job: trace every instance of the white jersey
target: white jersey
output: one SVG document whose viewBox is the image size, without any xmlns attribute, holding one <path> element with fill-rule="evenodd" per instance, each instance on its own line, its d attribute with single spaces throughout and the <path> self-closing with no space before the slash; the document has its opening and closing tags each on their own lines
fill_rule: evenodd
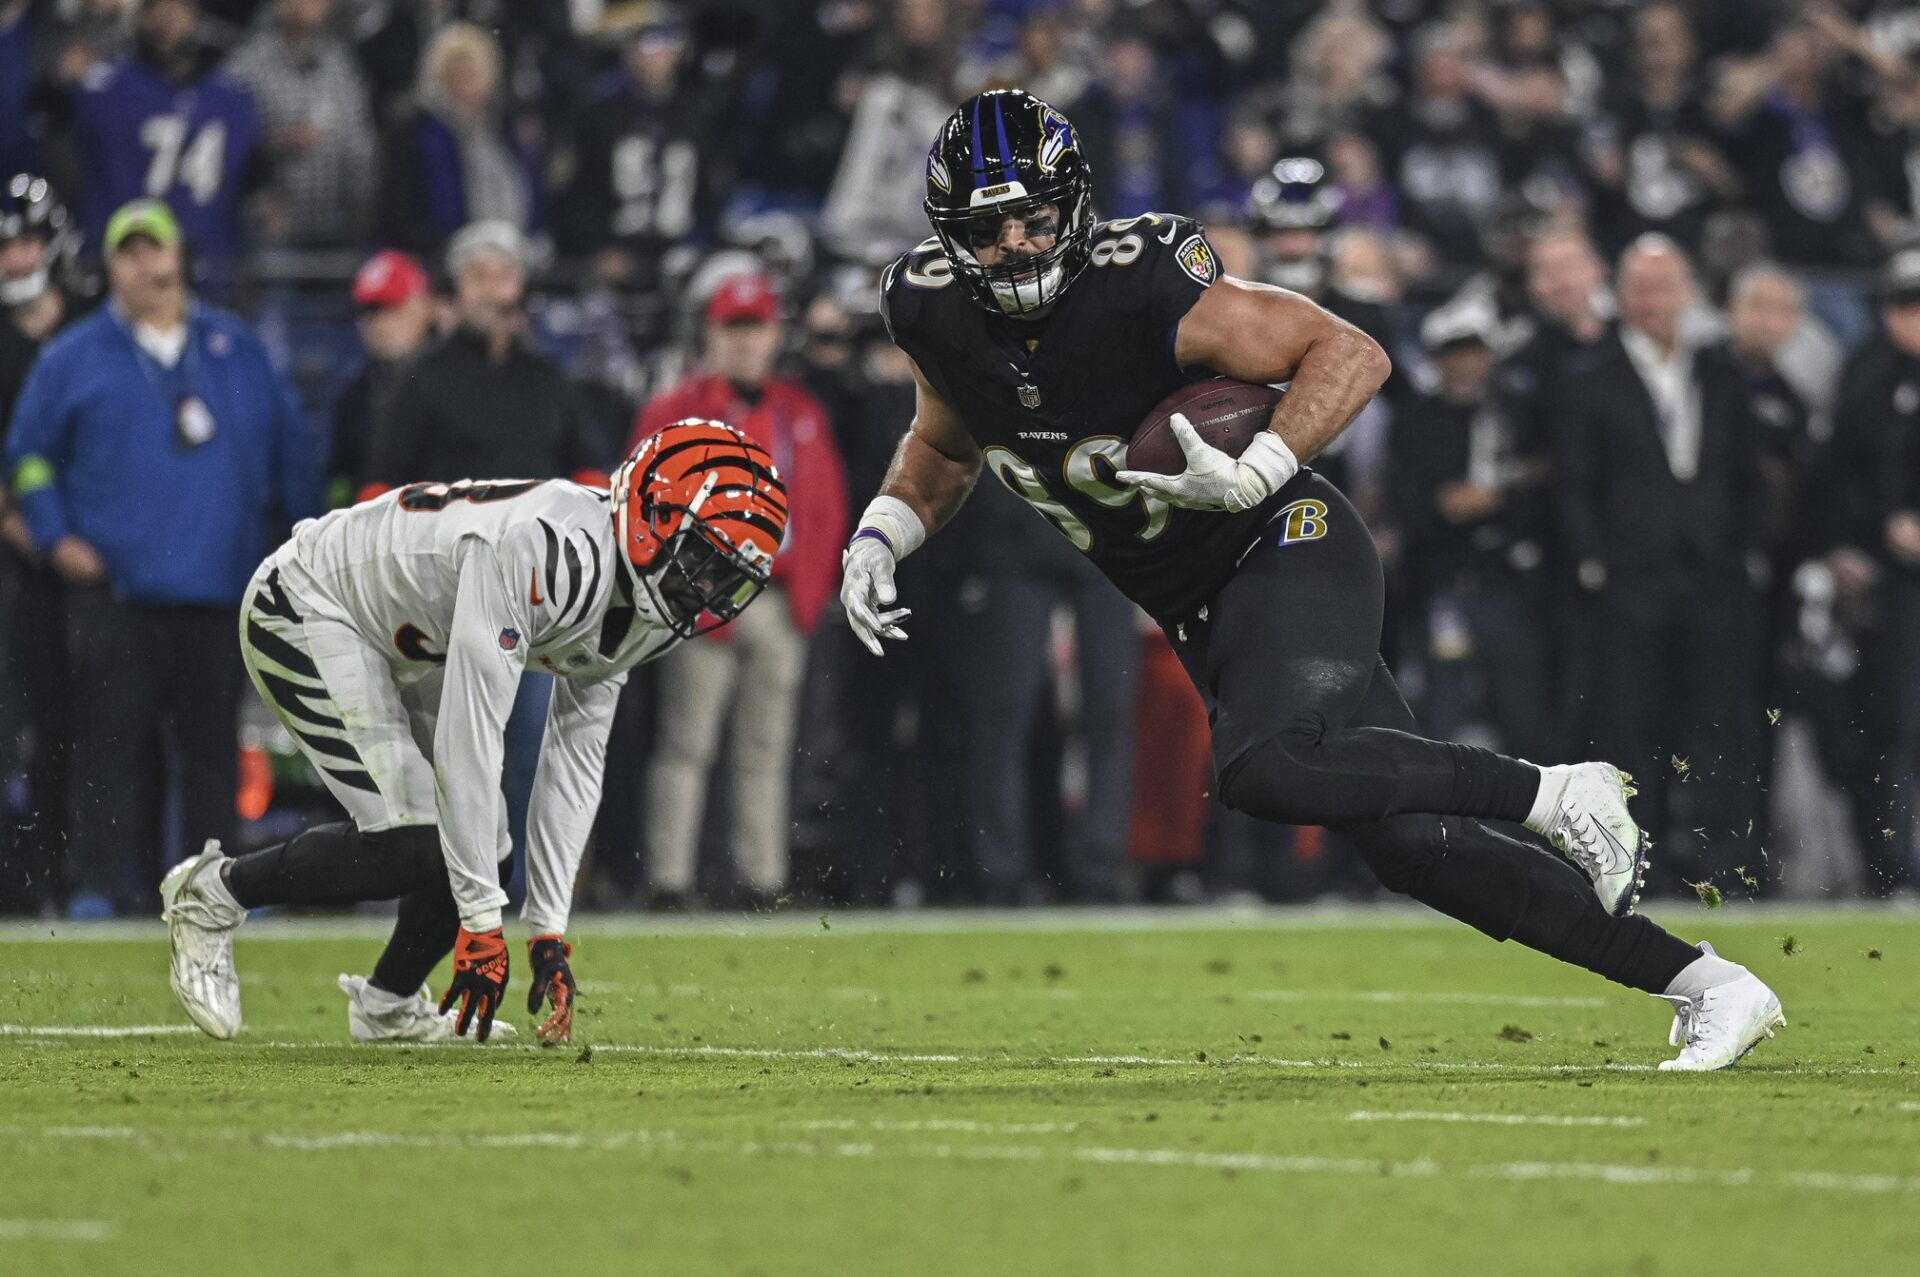
<svg viewBox="0 0 1920 1277">
<path fill-rule="evenodd" d="M 631 667 L 661 654 L 678 641 L 643 591 L 636 597 L 626 584 L 605 492 L 564 481 L 499 480 L 414 485 L 301 524 L 273 559 L 290 591 L 315 615 L 347 625 L 385 657 L 395 683 L 432 713 L 436 813 L 455 898 L 468 929 L 495 924 L 505 900 L 494 866 L 505 839 L 500 791 L 504 730 L 523 670 L 536 667 L 557 676 L 528 819 L 528 899 L 523 915 L 536 935 L 565 930 L 575 872 L 598 806 L 606 741 L 621 684 Z"/>
</svg>

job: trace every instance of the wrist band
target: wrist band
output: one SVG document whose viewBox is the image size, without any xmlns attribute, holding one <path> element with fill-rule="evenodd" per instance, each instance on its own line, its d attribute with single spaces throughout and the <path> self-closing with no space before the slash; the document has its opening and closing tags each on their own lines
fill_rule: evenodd
<svg viewBox="0 0 1920 1277">
<path fill-rule="evenodd" d="M 861 527 L 850 539 L 849 546 L 862 539 L 870 539 L 877 540 L 891 553 L 898 557 L 894 547 L 884 532 L 877 528 L 871 527 Z"/>
<path fill-rule="evenodd" d="M 877 535 L 893 554 L 896 560 L 904 559 L 924 542 L 927 530 L 912 507 L 898 498 L 884 495 L 875 498 L 863 513 L 855 538 L 868 533 Z"/>
</svg>

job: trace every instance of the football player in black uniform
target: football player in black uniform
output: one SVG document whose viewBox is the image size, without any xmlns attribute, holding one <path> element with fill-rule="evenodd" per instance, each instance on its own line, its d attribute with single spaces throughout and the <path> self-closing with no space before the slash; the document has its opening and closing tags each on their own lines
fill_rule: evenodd
<svg viewBox="0 0 1920 1277">
<path fill-rule="evenodd" d="M 926 205 L 935 233 L 883 275 L 881 305 L 891 336 L 917 367 L 916 417 L 845 555 L 844 603 L 854 630 L 873 651 L 905 636 L 894 584 L 894 565 L 955 513 L 984 468 L 1033 506 L 1164 627 L 1210 710 L 1219 794 L 1228 805 L 1269 820 L 1328 826 L 1351 839 L 1383 883 L 1502 940 L 1508 938 L 1675 1003 L 1676 1068 L 1725 1068 L 1783 1021 L 1775 995 L 1748 971 L 1632 915 L 1642 839 L 1627 810 L 1624 777 L 1603 762 L 1545 768 L 1470 746 L 1424 739 L 1378 652 L 1383 602 L 1382 572 L 1369 531 L 1338 490 L 1302 465 L 1334 440 L 1385 381 L 1390 362 L 1373 339 L 1294 292 L 1224 276 L 1200 225 L 1163 213 L 1096 223 L 1086 166 L 1071 124 L 1049 105 L 1020 90 L 994 90 L 966 101 L 944 125 L 928 159 Z M 1126 470 L 1127 437 L 1166 394 L 1210 374 L 1289 387 L 1268 426 L 1238 459 L 1210 446 L 1178 415 L 1171 423 L 1188 461 L 1181 476 Z M 1483 818 L 1526 824 L 1586 871 L 1485 827 Z"/>
</svg>

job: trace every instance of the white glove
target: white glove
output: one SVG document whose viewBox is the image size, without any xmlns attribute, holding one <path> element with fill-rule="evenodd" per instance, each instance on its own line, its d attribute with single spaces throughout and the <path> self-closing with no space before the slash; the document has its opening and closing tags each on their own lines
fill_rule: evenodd
<svg viewBox="0 0 1920 1277">
<path fill-rule="evenodd" d="M 843 553 L 843 580 L 840 597 L 853 632 L 874 655 L 884 656 L 881 637 L 903 641 L 908 637 L 898 623 L 910 616 L 910 609 L 891 607 L 897 600 L 895 581 L 896 559 L 888 544 L 875 535 L 856 535 Z"/>
<path fill-rule="evenodd" d="M 1119 481 L 1145 489 L 1176 506 L 1204 510 L 1242 512 L 1258 506 L 1299 472 L 1299 462 L 1282 439 L 1271 430 L 1262 430 L 1238 459 L 1202 440 L 1182 413 L 1174 413 L 1169 424 L 1186 458 L 1187 468 L 1182 474 L 1171 476 L 1148 471 L 1122 470 L 1115 475 Z"/>
</svg>

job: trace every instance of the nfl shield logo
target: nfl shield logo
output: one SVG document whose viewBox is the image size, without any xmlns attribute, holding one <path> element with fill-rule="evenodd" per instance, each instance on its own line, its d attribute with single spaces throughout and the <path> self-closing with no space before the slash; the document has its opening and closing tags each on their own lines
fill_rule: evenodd
<svg viewBox="0 0 1920 1277">
<path fill-rule="evenodd" d="M 1040 391 L 1035 385 L 1024 383 L 1017 387 L 1019 401 L 1023 407 L 1030 410 L 1037 409 L 1041 403 Z"/>
<path fill-rule="evenodd" d="M 504 651 L 511 652 L 517 649 L 521 638 L 520 632 L 516 629 L 511 627 L 502 628 L 499 637 L 499 646 Z"/>
</svg>

